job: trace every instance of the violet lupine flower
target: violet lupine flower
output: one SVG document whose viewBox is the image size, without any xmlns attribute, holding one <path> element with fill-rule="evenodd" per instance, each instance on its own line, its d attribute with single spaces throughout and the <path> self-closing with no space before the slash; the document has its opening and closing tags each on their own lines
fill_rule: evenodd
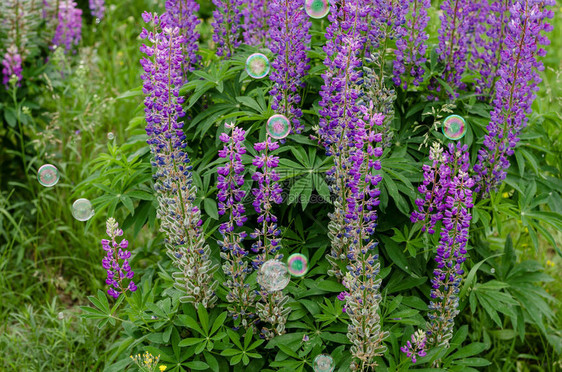
<svg viewBox="0 0 562 372">
<path fill-rule="evenodd" d="M 233 55 L 235 50 L 241 43 L 240 37 L 241 31 L 241 8 L 244 4 L 244 0 L 213 0 L 213 4 L 217 7 L 213 13 L 214 20 L 212 24 L 214 29 L 213 40 L 217 45 L 217 55 L 229 58 Z"/>
<path fill-rule="evenodd" d="M 435 231 L 434 228 L 437 222 L 443 218 L 444 202 L 448 191 L 447 187 L 450 176 L 450 170 L 447 166 L 442 166 L 444 162 L 443 155 L 443 150 L 438 143 L 434 143 L 430 150 L 429 159 L 432 163 L 431 165 L 425 164 L 422 166 L 424 178 L 422 184 L 418 187 L 418 191 L 422 194 L 423 198 L 416 199 L 415 203 L 419 211 L 413 211 L 410 218 L 412 223 L 422 221 L 422 232 L 427 232 L 432 235 Z"/>
<path fill-rule="evenodd" d="M 257 222 L 263 225 L 262 229 L 258 228 L 250 235 L 254 239 L 258 239 L 258 241 L 252 245 L 252 250 L 259 253 L 252 263 L 256 270 L 266 261 L 270 259 L 279 259 L 283 257 L 276 254 L 280 248 L 279 243 L 279 239 L 280 231 L 277 226 L 277 218 L 272 209 L 274 204 L 280 204 L 282 201 L 282 189 L 278 182 L 280 178 L 278 174 L 275 170 L 279 164 L 279 157 L 271 154 L 271 152 L 277 150 L 279 146 L 278 142 L 272 141 L 268 135 L 265 141 L 254 145 L 254 149 L 259 153 L 254 159 L 252 164 L 257 167 L 256 172 L 252 175 L 252 179 L 256 182 L 258 187 L 252 189 L 252 194 L 254 197 L 252 204 L 258 215 Z"/>
<path fill-rule="evenodd" d="M 245 6 L 242 10 L 243 19 L 244 19 L 242 26 L 243 30 L 243 36 L 244 44 L 255 46 L 264 46 L 268 38 L 268 24 L 267 20 L 270 12 L 265 0 L 245 0 Z"/>
<path fill-rule="evenodd" d="M 267 261 L 271 259 L 283 259 L 278 252 L 281 247 L 279 243 L 280 230 L 277 225 L 277 218 L 272 209 L 274 204 L 280 204 L 282 200 L 282 189 L 278 182 L 280 177 L 275 170 L 279 164 L 279 157 L 272 155 L 271 152 L 279 149 L 279 144 L 267 136 L 265 141 L 254 145 L 254 148 L 258 153 L 253 160 L 253 165 L 257 167 L 256 171 L 251 177 L 258 185 L 251 190 L 255 200 L 251 203 L 258 214 L 257 222 L 261 224 L 261 228 L 256 228 L 250 237 L 258 240 L 252 246 L 252 250 L 258 254 L 253 261 L 253 266 L 257 270 Z M 256 312 L 263 323 L 269 323 L 271 327 L 263 326 L 260 333 L 260 337 L 270 339 L 285 332 L 285 326 L 290 309 L 286 305 L 289 298 L 280 291 L 269 291 L 261 286 L 257 293 L 261 298 L 256 304 Z M 258 270 L 258 275 L 263 274 Z"/>
<path fill-rule="evenodd" d="M 474 18 L 480 3 L 469 0 L 445 0 L 441 6 L 442 15 L 440 16 L 441 24 L 439 31 L 437 52 L 440 62 L 444 63 L 445 67 L 442 78 L 454 90 L 454 95 L 449 94 L 449 98 L 455 98 L 459 96 L 458 90 L 463 90 L 467 87 L 461 80 L 462 76 L 466 69 L 468 53 L 469 43 L 471 36 L 470 32 L 474 23 Z M 439 96 L 442 87 L 436 81 L 432 81 L 430 85 L 430 89 L 434 89 Z M 431 95 L 430 99 L 437 98 Z"/>
<path fill-rule="evenodd" d="M 40 5 L 29 1 L 21 0 L 4 0 L 0 2 L 0 35 L 2 35 L 2 46 L 0 56 L 1 60 L 2 78 L 2 83 L 8 87 L 10 79 L 14 76 L 16 77 L 16 85 L 19 86 L 23 76 L 23 65 L 32 48 L 36 47 L 35 43 L 37 30 L 40 25 Z"/>
<path fill-rule="evenodd" d="M 127 291 L 135 292 L 137 288 L 133 280 L 134 274 L 130 266 L 129 261 L 131 256 L 131 252 L 127 250 L 128 246 L 128 241 L 124 239 L 117 243 L 116 238 L 123 235 L 123 231 L 118 228 L 118 224 L 114 218 L 108 218 L 106 225 L 106 232 L 110 239 L 102 239 L 101 243 L 106 255 L 103 259 L 101 264 L 107 273 L 106 283 L 109 287 L 107 292 L 111 296 L 116 299 Z"/>
<path fill-rule="evenodd" d="M 425 332 L 422 330 L 417 330 L 411 337 L 411 341 L 407 341 L 406 345 L 400 348 L 401 351 L 406 354 L 408 358 L 411 358 L 413 364 L 417 362 L 417 356 L 422 357 L 426 356 L 426 351 L 425 349 L 427 340 Z"/>
<path fill-rule="evenodd" d="M 58 4 L 57 25 L 54 36 L 52 40 L 53 47 L 64 47 L 66 52 L 70 51 L 74 45 L 78 45 L 81 39 L 82 19 L 82 11 L 73 0 L 61 0 Z"/>
<path fill-rule="evenodd" d="M 210 259 L 210 251 L 200 227 L 202 223 L 200 210 L 194 204 L 197 190 L 192 181 L 191 166 L 186 150 L 187 145 L 180 120 L 185 114 L 181 105 L 185 99 L 179 96 L 179 89 L 182 83 L 184 57 L 182 45 L 185 41 L 178 28 L 160 27 L 164 24 L 158 15 L 145 12 L 142 19 L 151 25 L 153 31 L 149 31 L 144 28 L 140 35 L 141 39 L 147 40 L 149 45 L 144 44 L 140 49 L 146 56 L 141 59 L 143 86 L 147 135 L 153 158 L 151 163 L 155 171 L 154 175 L 158 206 L 157 215 L 160 220 L 160 227 L 166 236 L 167 253 L 179 271 L 172 274 L 175 280 L 174 287 L 183 293 L 179 301 L 212 306 L 216 300 L 215 290 L 217 283 L 212 276 L 217 267 Z"/>
<path fill-rule="evenodd" d="M 92 16 L 98 20 L 104 19 L 103 18 L 105 14 L 105 0 L 89 0 L 89 6 Z"/>
<path fill-rule="evenodd" d="M 517 0 L 511 8 L 511 16 L 506 31 L 505 46 L 501 53 L 501 64 L 498 71 L 499 79 L 495 86 L 496 93 L 492 103 L 494 107 L 484 140 L 484 145 L 478 153 L 478 162 L 474 167 L 477 185 L 476 191 L 486 195 L 499 186 L 506 177 L 506 172 L 510 164 L 508 157 L 512 155 L 519 140 L 520 133 L 527 123 L 529 114 L 538 89 L 538 84 L 541 80 L 537 71 L 543 70 L 543 63 L 537 58 L 545 56 L 546 52 L 540 45 L 549 45 L 549 39 L 540 33 L 552 31 L 552 26 L 545 21 L 554 15 L 546 6 L 554 5 L 554 1 Z"/>
<path fill-rule="evenodd" d="M 179 32 L 183 37 L 185 42 L 182 44 L 184 61 L 183 63 L 184 75 L 183 83 L 187 82 L 185 76 L 189 72 L 194 70 L 199 63 L 201 58 L 197 53 L 199 49 L 198 40 L 200 35 L 196 29 L 197 25 L 201 23 L 196 14 L 199 10 L 199 4 L 194 0 L 167 0 L 165 4 L 166 8 L 166 12 L 162 16 L 162 22 L 166 25 L 162 27 L 179 28 Z"/>
<path fill-rule="evenodd" d="M 270 3 L 269 32 L 271 40 L 268 46 L 276 57 L 271 64 L 272 68 L 270 79 L 275 82 L 270 92 L 273 97 L 272 109 L 277 113 L 284 115 L 292 122 L 292 132 L 300 133 L 304 127 L 299 120 L 302 115 L 302 111 L 298 106 L 302 97 L 296 92 L 304 86 L 303 79 L 310 67 L 307 55 L 307 47 L 310 43 L 311 38 L 309 31 L 311 23 L 303 8 L 303 2 L 299 0 L 274 0 Z"/>
<path fill-rule="evenodd" d="M 409 1 L 379 0 L 362 0 L 363 5 L 367 4 L 369 11 L 369 24 L 367 29 L 361 29 L 361 31 L 368 31 L 368 40 L 370 52 L 374 52 L 374 49 L 381 48 L 381 55 L 383 58 L 387 48 L 387 43 L 393 40 L 399 40 L 406 35 L 407 30 L 404 26 L 406 22 L 406 17 L 409 7 Z"/>
<path fill-rule="evenodd" d="M 443 155 L 443 162 L 440 168 L 447 168 L 448 171 L 440 170 L 440 174 L 448 174 L 449 176 L 440 178 L 441 187 L 447 189 L 444 204 L 441 233 L 441 237 L 435 260 L 437 265 L 434 271 L 434 277 L 431 282 L 432 286 L 429 319 L 427 333 L 430 345 L 447 345 L 451 337 L 455 318 L 458 313 L 458 299 L 459 288 L 464 272 L 461 265 L 465 261 L 466 249 L 471 218 L 471 209 L 473 205 L 472 189 L 475 183 L 468 173 L 470 169 L 468 147 L 459 143 L 455 146 L 452 142 Z"/>
<path fill-rule="evenodd" d="M 22 62 L 22 58 L 17 49 L 13 44 L 12 46 L 8 47 L 6 52 L 3 57 L 2 62 L 2 70 L 3 78 L 2 82 L 7 88 L 12 77 L 16 75 L 18 87 L 23 77 L 22 73 L 23 71 Z"/>
<path fill-rule="evenodd" d="M 324 81 L 321 92 L 319 138 L 329 156 L 333 156 L 335 165 L 327 174 L 335 198 L 334 202 L 335 210 L 330 216 L 329 233 L 332 245 L 331 253 L 326 257 L 332 265 L 330 273 L 341 278 L 350 296 L 341 295 L 346 301 L 345 310 L 351 320 L 347 335 L 352 343 L 351 352 L 354 358 L 354 364 L 359 363 L 366 367 L 376 367 L 375 357 L 384 354 L 385 347 L 381 344 L 387 333 L 381 330 L 378 312 L 381 298 L 379 292 L 381 280 L 377 278 L 380 268 L 377 255 L 374 251 L 377 245 L 371 238 L 376 226 L 376 208 L 379 203 L 378 185 L 382 178 L 377 172 L 381 169 L 379 157 L 384 153 L 380 144 L 384 138 L 380 132 L 385 116 L 377 112 L 374 101 L 364 102 L 359 83 L 362 74 L 360 58 L 367 38 L 362 34 L 368 30 L 367 20 L 370 13 L 369 2 L 354 3 L 337 0 L 328 19 L 331 23 L 326 30 L 327 43 L 324 49 L 328 55 L 325 61 L 327 69 L 323 75 Z M 341 261 L 345 261 L 347 273 L 343 274 L 340 268 Z"/>
<path fill-rule="evenodd" d="M 222 132 L 220 139 L 224 144 L 223 149 L 219 150 L 219 156 L 228 161 L 218 168 L 218 211 L 220 215 L 227 215 L 228 221 L 221 223 L 219 230 L 223 238 L 218 243 L 221 248 L 221 257 L 226 261 L 223 265 L 223 270 L 227 278 L 225 286 L 230 289 L 226 299 L 232 304 L 229 308 L 230 314 L 236 319 L 240 318 L 243 327 L 248 327 L 248 318 L 251 319 L 255 316 L 248 309 L 254 304 L 255 294 L 250 290 L 249 285 L 244 282 L 246 277 L 251 271 L 245 258 L 248 254 L 243 248 L 243 240 L 247 237 L 245 232 L 236 233 L 234 228 L 243 226 L 247 219 L 243 202 L 246 192 L 241 189 L 244 183 L 245 168 L 242 162 L 242 155 L 246 153 L 244 143 L 246 132 L 232 124 L 225 124 L 225 127 L 232 130 L 231 135 Z"/>
<path fill-rule="evenodd" d="M 393 81 L 397 85 L 407 89 L 409 83 L 417 86 L 423 81 L 423 77 L 425 70 L 422 66 L 427 60 L 426 56 L 427 47 L 426 42 L 429 36 L 425 29 L 430 19 L 426 10 L 431 7 L 431 0 L 409 0 L 409 12 L 410 16 L 407 22 L 407 26 L 405 32 L 401 32 L 402 36 L 396 40 L 396 59 L 394 62 L 394 74 Z"/>
<path fill-rule="evenodd" d="M 329 273 L 338 277 L 343 276 L 338 263 L 346 258 L 345 250 L 346 244 L 344 240 L 346 186 L 348 174 L 345 170 L 348 153 L 352 146 L 348 141 L 351 137 L 347 135 L 349 125 L 359 120 L 358 113 L 359 109 L 354 106 L 361 94 L 358 83 L 361 76 L 361 61 L 359 57 L 366 40 L 361 31 L 367 29 L 366 17 L 369 13 L 367 6 L 358 7 L 351 3 L 338 1 L 331 9 L 328 19 L 330 23 L 326 30 L 326 44 L 323 49 L 327 54 L 324 64 L 327 68 L 322 77 L 324 81 L 319 94 L 322 98 L 319 104 L 321 108 L 318 132 L 320 142 L 324 147 L 328 156 L 333 156 L 335 165 L 327 174 L 332 193 L 336 196 L 334 201 L 335 211 L 330 215 L 331 247 L 331 252 L 327 257 L 333 267 Z"/>
</svg>

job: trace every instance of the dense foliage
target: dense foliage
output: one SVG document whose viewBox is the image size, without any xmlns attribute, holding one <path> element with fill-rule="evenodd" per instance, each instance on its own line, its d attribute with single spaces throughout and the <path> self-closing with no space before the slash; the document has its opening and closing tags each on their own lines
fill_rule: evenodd
<svg viewBox="0 0 562 372">
<path fill-rule="evenodd" d="M 318 362 L 333 361 L 336 371 L 477 370 L 558 370 L 562 351 L 556 263 L 561 263 L 562 195 L 560 88 L 560 31 L 549 24 L 561 21 L 554 2 L 533 0 L 465 1 L 331 1 L 328 15 L 317 20 L 309 6 L 323 1 L 264 0 L 169 0 L 160 5 L 136 2 L 111 5 L 91 0 L 83 12 L 73 1 L 47 1 L 42 7 L 32 1 L 10 0 L 2 14 L 2 31 L 9 35 L 2 43 L 5 88 L 0 95 L 3 143 L 0 212 L 1 240 L 0 283 L 8 299 L 2 305 L 1 366 L 37 370 L 143 370 L 276 371 L 318 369 Z M 63 177 L 49 190 L 36 183 L 34 173 L 44 163 L 56 164 Z M 90 197 L 96 214 L 88 223 L 72 221 L 72 200 Z M 309 268 L 290 277 L 284 264 L 297 252 Z M 442 129 L 454 114 L 467 126 L 465 136 Z M 25 39 L 9 22 L 29 19 L 27 35 Z M 45 346 L 45 339 L 56 345 L 49 351 L 30 351 L 26 345 Z M 279 136 L 284 117 L 291 133 Z M 38 314 L 26 301 L 46 309 Z M 45 328 L 45 338 L 29 330 Z M 66 309 L 57 313 L 56 298 Z"/>
</svg>

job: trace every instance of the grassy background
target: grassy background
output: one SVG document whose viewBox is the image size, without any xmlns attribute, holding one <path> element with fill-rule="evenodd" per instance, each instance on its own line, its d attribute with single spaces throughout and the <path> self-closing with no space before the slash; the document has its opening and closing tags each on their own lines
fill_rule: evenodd
<svg viewBox="0 0 562 372">
<path fill-rule="evenodd" d="M 64 78 L 51 75 L 42 82 L 46 88 L 40 95 L 41 114 L 33 117 L 22 138 L 15 132 L 10 134 L 16 143 L 19 139 L 25 140 L 25 157 L 28 171 L 7 175 L 2 167 L 2 185 L 6 185 L 0 192 L 0 334 L 0 370 L 59 371 L 99 370 L 103 366 L 107 346 L 116 340 L 117 330 L 99 330 L 92 324 L 80 318 L 77 306 L 87 303 L 86 297 L 104 286 L 104 274 L 100 264 L 103 255 L 99 243 L 104 234 L 106 213 L 102 210 L 86 224 L 73 220 L 70 209 L 73 200 L 86 195 L 93 199 L 101 194 L 77 188 L 96 168 L 98 154 L 107 153 L 116 158 L 121 155 L 114 145 L 131 141 L 130 149 L 135 150 L 134 138 L 142 129 L 130 123 L 140 102 L 139 97 L 115 100 L 120 94 L 140 85 L 139 51 L 140 41 L 137 36 L 142 27 L 140 15 L 144 9 L 158 9 L 153 1 L 144 0 L 110 0 L 106 17 L 99 25 L 87 17 L 81 51 L 71 59 L 71 66 Z M 534 104 L 534 116 L 555 112 L 559 118 L 558 125 L 549 124 L 547 137 L 534 140 L 536 144 L 548 148 L 547 161 L 562 172 L 562 38 L 562 4 L 557 2 L 553 30 L 539 97 Z M 537 253 L 519 222 L 505 220 L 509 227 L 493 238 L 500 244 L 509 232 L 513 236 L 520 259 L 532 258 L 544 263 L 548 274 L 556 280 L 547 284 L 547 290 L 557 298 L 562 298 L 562 260 L 544 240 Z M 499 358 L 508 358 L 505 364 L 518 371 L 530 371 L 531 361 L 547 351 L 540 342 L 535 342 L 531 335 L 526 353 L 509 353 L 510 343 L 494 351 Z M 46 160 L 58 163 L 62 176 L 56 188 L 43 188 L 35 182 L 33 174 Z M 144 230 L 138 237 L 127 236 L 133 248 L 138 250 L 151 245 L 152 233 Z M 555 303 L 557 322 L 554 328 L 562 330 L 562 314 L 559 303 Z M 553 231 L 558 241 L 562 243 L 562 231 Z M 115 140 L 108 140 L 107 132 L 113 132 Z M 543 366 L 543 370 L 555 370 L 555 366 Z"/>
</svg>

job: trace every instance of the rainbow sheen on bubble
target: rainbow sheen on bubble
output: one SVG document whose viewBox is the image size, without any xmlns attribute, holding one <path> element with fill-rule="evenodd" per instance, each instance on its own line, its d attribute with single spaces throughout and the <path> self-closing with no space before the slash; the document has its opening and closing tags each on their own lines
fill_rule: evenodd
<svg viewBox="0 0 562 372">
<path fill-rule="evenodd" d="M 80 221 L 88 221 L 95 214 L 91 203 L 88 199 L 82 198 L 77 200 L 73 203 L 72 210 L 72 214 L 74 218 Z"/>
<path fill-rule="evenodd" d="M 449 115 L 443 122 L 442 130 L 444 135 L 449 139 L 454 140 L 458 140 L 464 137 L 467 131 L 467 125 L 465 120 L 461 116 L 455 115 Z"/>
<path fill-rule="evenodd" d="M 330 355 L 325 354 L 321 354 L 315 357 L 313 364 L 313 368 L 314 372 L 333 372 L 335 368 L 335 363 L 333 359 Z"/>
<path fill-rule="evenodd" d="M 247 58 L 246 65 L 245 69 L 249 76 L 256 79 L 261 79 L 265 77 L 269 73 L 270 69 L 270 63 L 268 59 L 264 54 L 258 53 L 254 53 Z"/>
<path fill-rule="evenodd" d="M 330 8 L 328 0 L 305 0 L 305 10 L 309 17 L 316 19 L 324 18 L 329 12 Z"/>
<path fill-rule="evenodd" d="M 57 168 L 53 165 L 49 164 L 45 164 L 39 168 L 37 174 L 38 182 L 43 186 L 48 187 L 52 187 L 57 184 L 60 178 L 60 174 Z"/>
<path fill-rule="evenodd" d="M 275 115 L 271 116 L 267 123 L 267 132 L 272 138 L 277 139 L 282 139 L 288 136 L 290 132 L 291 128 L 291 124 L 288 118 L 280 114 Z"/>
<path fill-rule="evenodd" d="M 272 292 L 276 291 L 280 291 L 285 288 L 288 284 L 290 280 L 290 276 L 287 267 L 284 263 L 276 259 L 272 259 L 265 262 L 260 268 L 258 273 L 257 280 L 261 287 L 266 290 Z"/>
<path fill-rule="evenodd" d="M 113 132 L 108 132 L 107 137 L 109 141 L 110 139 L 110 141 L 114 139 L 115 138 L 115 134 L 114 136 Z"/>
<path fill-rule="evenodd" d="M 288 257 L 287 263 L 288 265 L 288 270 L 291 275 L 298 277 L 305 275 L 308 269 L 308 261 L 307 257 L 299 253 L 295 253 Z"/>
</svg>

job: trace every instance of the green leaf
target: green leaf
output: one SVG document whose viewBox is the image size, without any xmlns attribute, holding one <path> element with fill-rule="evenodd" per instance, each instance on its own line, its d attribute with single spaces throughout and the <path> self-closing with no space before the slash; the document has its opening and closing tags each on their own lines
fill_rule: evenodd
<svg viewBox="0 0 562 372">
<path fill-rule="evenodd" d="M 178 343 L 180 347 L 191 346 L 205 341 L 205 339 L 203 338 L 186 338 L 188 339 L 184 339 Z"/>
<path fill-rule="evenodd" d="M 484 343 L 475 342 L 468 345 L 462 348 L 450 357 L 453 359 L 457 359 L 464 358 L 480 354 L 482 352 L 488 348 L 488 345 Z"/>
<path fill-rule="evenodd" d="M 209 368 L 209 366 L 207 363 L 200 361 L 192 361 L 190 362 L 184 363 L 185 366 L 194 370 L 205 370 Z"/>
</svg>

